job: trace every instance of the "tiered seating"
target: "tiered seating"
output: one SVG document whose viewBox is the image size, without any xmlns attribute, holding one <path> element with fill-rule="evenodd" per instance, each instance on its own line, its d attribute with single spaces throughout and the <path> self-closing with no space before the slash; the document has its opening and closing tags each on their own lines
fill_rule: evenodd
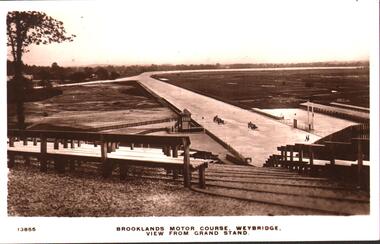
<svg viewBox="0 0 380 244">
<path fill-rule="evenodd" d="M 190 187 L 191 171 L 199 170 L 199 186 L 205 188 L 205 172 L 209 161 L 197 159 L 190 159 L 190 154 L 189 149 L 190 141 L 188 137 L 163 136 L 131 135 L 108 134 L 77 132 L 43 131 L 30 131 L 8 130 L 8 156 L 9 158 L 8 167 L 12 167 L 14 163 L 14 156 L 21 155 L 29 161 L 29 157 L 37 157 L 40 163 L 41 171 L 47 171 L 47 161 L 53 161 L 56 169 L 60 172 L 64 172 L 68 164 L 71 170 L 75 169 L 76 163 L 81 161 L 92 162 L 100 162 L 102 166 L 103 177 L 108 177 L 112 172 L 114 166 L 118 166 L 120 170 L 120 178 L 125 180 L 129 166 L 160 167 L 173 172 L 173 176 L 177 176 L 179 171 L 183 174 L 185 187 Z"/>
<path fill-rule="evenodd" d="M 286 168 L 292 171 L 299 171 L 297 172 L 317 176 L 325 176 L 344 180 L 354 182 L 361 186 L 368 188 L 369 184 L 369 140 L 362 138 L 352 138 L 351 143 L 343 142 L 325 141 L 324 144 L 298 144 L 281 146 L 277 148 L 280 154 L 274 154 L 269 157 L 263 167 L 277 167 Z"/>
</svg>

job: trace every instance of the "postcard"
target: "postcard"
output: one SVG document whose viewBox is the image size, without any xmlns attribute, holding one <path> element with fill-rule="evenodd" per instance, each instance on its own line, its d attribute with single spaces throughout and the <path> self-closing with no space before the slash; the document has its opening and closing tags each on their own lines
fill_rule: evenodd
<svg viewBox="0 0 380 244">
<path fill-rule="evenodd" d="M 3 117 L 0 143 L 2 161 L 0 180 L 0 243 L 163 242 L 213 242 L 379 240 L 379 7 L 376 1 L 353 0 L 347 1 L 281 1 L 277 0 L 255 1 L 219 1 L 130 0 L 122 1 L 1 1 L 1 74 L 6 81 L 1 84 L 2 100 L 1 113 Z"/>
</svg>

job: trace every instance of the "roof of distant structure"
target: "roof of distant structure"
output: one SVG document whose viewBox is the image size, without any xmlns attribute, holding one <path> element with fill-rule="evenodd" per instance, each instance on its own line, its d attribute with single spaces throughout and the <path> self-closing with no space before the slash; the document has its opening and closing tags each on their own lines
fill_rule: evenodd
<svg viewBox="0 0 380 244">
<path fill-rule="evenodd" d="M 189 110 L 185 109 L 184 109 L 182 113 L 181 111 L 181 115 L 189 115 L 190 117 L 191 114 Z"/>
</svg>

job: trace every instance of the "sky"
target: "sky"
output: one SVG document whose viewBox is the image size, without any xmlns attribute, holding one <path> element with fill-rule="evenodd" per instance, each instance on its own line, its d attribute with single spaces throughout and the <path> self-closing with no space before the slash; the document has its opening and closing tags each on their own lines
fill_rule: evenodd
<svg viewBox="0 0 380 244">
<path fill-rule="evenodd" d="M 277 0 L 236 0 L 232 1 L 194 0 L 190 1 L 160 0 L 152 1 L 142 0 L 138 1 L 103 1 L 67 2 L 53 1 L 10 5 L 7 10 L 40 10 L 63 22 L 67 33 L 77 35 L 73 42 L 36 46 L 31 46 L 30 51 L 24 55 L 24 62 L 31 65 L 50 65 L 55 61 L 61 66 L 69 66 L 103 64 L 122 65 L 145 64 L 209 64 L 220 63 L 224 64 L 235 63 L 281 63 L 368 60 L 370 51 L 371 24 L 374 1 L 362 0 L 317 0 L 295 0 L 291 1 Z"/>
</svg>

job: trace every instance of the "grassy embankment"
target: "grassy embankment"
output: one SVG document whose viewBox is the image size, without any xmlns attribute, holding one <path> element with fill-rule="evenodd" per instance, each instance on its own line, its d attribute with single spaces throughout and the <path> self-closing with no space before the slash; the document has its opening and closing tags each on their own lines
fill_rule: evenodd
<svg viewBox="0 0 380 244">
<path fill-rule="evenodd" d="M 341 102 L 353 105 L 367 107 L 369 106 L 369 69 L 329 69 L 327 70 L 287 70 L 265 71 L 208 72 L 161 74 L 153 77 L 167 79 L 166 82 L 213 97 L 226 102 L 245 108 L 251 108 L 255 107 L 264 109 L 279 108 L 297 108 L 299 103 L 309 100 L 326 104 L 333 101 Z"/>
</svg>

